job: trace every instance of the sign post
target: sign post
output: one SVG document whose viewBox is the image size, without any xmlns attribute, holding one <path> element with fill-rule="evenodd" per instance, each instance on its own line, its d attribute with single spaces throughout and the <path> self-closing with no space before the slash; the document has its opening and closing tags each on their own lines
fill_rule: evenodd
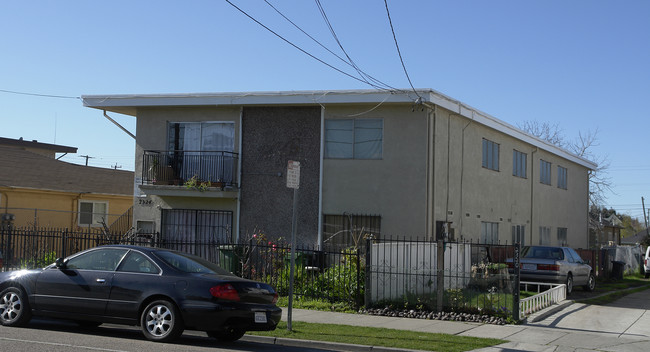
<svg viewBox="0 0 650 352">
<path fill-rule="evenodd" d="M 287 331 L 292 331 L 292 315 L 293 293 L 294 287 L 295 257 L 297 220 L 298 192 L 300 180 L 300 162 L 296 161 L 289 161 L 287 171 L 287 187 L 294 189 L 293 200 L 292 231 L 291 236 L 290 274 L 288 305 Z"/>
</svg>

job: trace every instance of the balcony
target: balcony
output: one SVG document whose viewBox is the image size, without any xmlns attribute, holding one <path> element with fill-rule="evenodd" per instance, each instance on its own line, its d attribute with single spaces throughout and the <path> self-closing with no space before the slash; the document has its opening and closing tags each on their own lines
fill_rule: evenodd
<svg viewBox="0 0 650 352">
<path fill-rule="evenodd" d="M 143 157 L 142 185 L 163 185 L 182 186 L 190 180 L 198 181 L 223 190 L 237 188 L 237 177 L 238 157 L 237 153 L 221 151 L 192 151 L 175 150 L 171 151 L 145 151 Z"/>
</svg>

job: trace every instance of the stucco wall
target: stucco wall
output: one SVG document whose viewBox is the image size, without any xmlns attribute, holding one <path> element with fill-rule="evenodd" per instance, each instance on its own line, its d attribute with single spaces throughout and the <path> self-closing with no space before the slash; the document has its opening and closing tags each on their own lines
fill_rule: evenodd
<svg viewBox="0 0 650 352">
<path fill-rule="evenodd" d="M 320 107 L 248 107 L 243 109 L 242 126 L 242 153 L 241 212 L 240 235 L 245 238 L 258 231 L 264 232 L 268 237 L 290 239 L 292 218 L 293 190 L 286 187 L 286 170 L 289 159 L 301 162 L 299 197 L 297 238 L 299 243 L 317 244 L 319 212 L 318 211 L 320 163 Z"/>
</svg>

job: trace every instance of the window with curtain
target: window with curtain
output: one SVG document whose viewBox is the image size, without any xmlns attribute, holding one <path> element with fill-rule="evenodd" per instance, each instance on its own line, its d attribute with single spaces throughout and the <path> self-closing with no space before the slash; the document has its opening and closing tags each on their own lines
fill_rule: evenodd
<svg viewBox="0 0 650 352">
<path fill-rule="evenodd" d="M 383 152 L 383 119 L 327 119 L 325 122 L 325 154 L 326 158 L 339 159 L 381 159 Z"/>
<path fill-rule="evenodd" d="M 483 139 L 482 145 L 482 149 L 483 159 L 482 166 L 485 168 L 496 171 L 499 171 L 499 144 L 489 140 Z"/>
<path fill-rule="evenodd" d="M 539 229 L 539 245 L 550 245 L 551 243 L 551 229 L 550 227 L 540 226 Z"/>
<path fill-rule="evenodd" d="M 235 122 L 178 122 L 180 123 L 169 123 L 168 138 L 169 151 L 173 153 L 175 164 L 180 171 L 182 178 L 186 180 L 195 176 L 204 181 L 218 181 L 231 182 L 233 177 L 234 161 L 233 157 L 235 138 Z"/>
<path fill-rule="evenodd" d="M 499 240 L 499 224 L 495 222 L 481 222 L 481 243 L 486 244 L 498 244 Z"/>
<path fill-rule="evenodd" d="M 557 237 L 558 245 L 561 246 L 567 246 L 568 242 L 567 235 L 567 228 L 558 228 L 557 231 Z"/>
</svg>

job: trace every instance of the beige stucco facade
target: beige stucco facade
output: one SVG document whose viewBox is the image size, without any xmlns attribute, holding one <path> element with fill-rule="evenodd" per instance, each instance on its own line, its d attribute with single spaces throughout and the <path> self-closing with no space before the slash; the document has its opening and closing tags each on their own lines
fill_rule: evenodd
<svg viewBox="0 0 650 352">
<path fill-rule="evenodd" d="M 524 244 L 560 244 L 559 229 L 566 233 L 566 244 L 575 247 L 588 247 L 588 174 L 595 164 L 529 135 L 503 122 L 434 91 L 420 91 L 424 104 L 415 104 L 410 95 L 372 91 L 337 91 L 330 92 L 226 93 L 222 94 L 151 96 L 103 96 L 83 97 L 87 106 L 137 116 L 136 183 L 142 174 L 142 157 L 145 150 L 166 150 L 168 145 L 167 126 L 171 122 L 228 121 L 235 123 L 235 150 L 241 160 L 274 160 L 264 170 L 238 169 L 240 181 L 243 175 L 284 175 L 286 159 L 297 158 L 310 167 L 308 175 L 311 188 L 300 191 L 311 200 L 305 205 L 315 211 L 305 213 L 311 223 L 302 225 L 303 231 L 319 233 L 310 238 L 322 240 L 322 218 L 327 215 L 359 214 L 381 217 L 381 235 L 435 239 L 440 233 L 440 225 L 447 224 L 451 235 L 457 239 L 482 240 L 486 222 L 492 229 L 492 241 L 513 242 L 513 226 L 524 230 Z M 258 191 L 246 193 L 252 183 L 238 183 L 239 187 L 225 191 L 213 190 L 202 192 L 177 186 L 140 185 L 134 208 L 135 221 L 154 221 L 159 230 L 160 209 L 206 209 L 231 211 L 233 215 L 233 234 L 242 236 L 239 220 L 252 214 L 242 214 L 246 209 L 261 210 L 242 206 L 257 201 L 272 202 L 269 214 L 255 213 L 261 224 L 286 220 L 291 212 L 273 212 L 280 208 L 290 209 L 290 200 L 282 179 L 270 177 L 266 195 L 258 182 L 268 178 L 260 176 L 253 179 Z M 378 160 L 328 159 L 325 154 L 325 121 L 332 119 L 363 119 L 368 118 L 382 120 L 382 155 Z M 498 166 L 495 170 L 483 167 L 483 140 L 498 144 Z M 513 171 L 513 150 L 525 155 L 525 175 L 514 176 Z M 550 184 L 540 183 L 540 158 L 551 165 Z M 320 124 L 297 127 L 301 117 L 313 119 L 313 110 L 320 111 Z M 558 185 L 558 166 L 567 171 L 566 188 Z M 314 138 L 305 136 L 312 134 L 320 141 L 320 150 L 309 149 Z M 297 151 L 294 157 L 290 152 L 273 152 L 273 148 Z M 547 232 L 543 239 L 540 233 L 542 228 Z M 267 119 L 263 109 L 269 109 Z M 270 136 L 279 138 L 276 144 Z M 316 220 L 320 228 L 312 226 Z"/>
</svg>

